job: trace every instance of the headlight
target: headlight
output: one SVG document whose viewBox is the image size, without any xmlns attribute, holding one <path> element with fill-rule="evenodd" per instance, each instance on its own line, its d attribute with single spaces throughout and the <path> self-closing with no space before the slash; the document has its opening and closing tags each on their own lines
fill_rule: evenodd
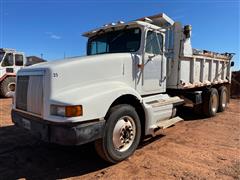
<svg viewBox="0 0 240 180">
<path fill-rule="evenodd" d="M 65 116 L 65 107 L 60 106 L 56 106 L 55 116 L 56 115 Z"/>
<path fill-rule="evenodd" d="M 51 105 L 51 114 L 54 115 L 66 117 L 71 117 L 82 116 L 83 114 L 82 106 L 81 105 L 71 106 L 63 106 L 55 105 Z"/>
</svg>

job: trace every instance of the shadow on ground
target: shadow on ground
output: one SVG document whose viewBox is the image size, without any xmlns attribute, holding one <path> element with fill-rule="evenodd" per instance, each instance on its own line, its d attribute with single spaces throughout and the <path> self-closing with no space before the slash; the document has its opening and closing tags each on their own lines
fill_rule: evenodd
<svg viewBox="0 0 240 180">
<path fill-rule="evenodd" d="M 110 165 L 100 159 L 95 152 L 93 144 L 89 144 L 81 146 L 68 147 L 64 146 L 52 145 L 41 142 L 32 137 L 29 133 L 22 130 L 14 126 L 9 126 L 5 127 L 1 127 L 0 130 L 0 179 L 16 179 L 20 178 L 33 179 L 58 179 L 70 177 L 78 176 L 101 169 Z"/>
<path fill-rule="evenodd" d="M 193 108 L 191 107 L 183 106 L 179 108 L 177 112 L 177 116 L 179 116 L 183 119 L 185 120 L 183 121 L 188 121 L 201 120 L 199 119 L 204 120 L 204 118 L 205 118 L 203 114 L 198 113 L 194 112 Z"/>
<path fill-rule="evenodd" d="M 0 127 L 0 179 L 17 179 L 21 178 L 32 179 L 59 179 L 71 177 L 79 176 L 105 168 L 111 165 L 99 158 L 94 149 L 94 145 L 92 143 L 80 146 L 61 146 L 49 144 L 40 141 L 34 138 L 31 134 L 24 130 L 18 128 L 14 126 L 8 126 L 4 127 Z M 183 108 L 180 113 L 181 117 L 188 120 L 193 120 L 200 119 L 200 117 L 195 115 L 191 109 L 187 108 Z M 139 149 L 146 146 L 154 141 L 161 139 L 164 135 L 159 135 L 155 137 L 147 139 L 140 144 Z"/>
</svg>

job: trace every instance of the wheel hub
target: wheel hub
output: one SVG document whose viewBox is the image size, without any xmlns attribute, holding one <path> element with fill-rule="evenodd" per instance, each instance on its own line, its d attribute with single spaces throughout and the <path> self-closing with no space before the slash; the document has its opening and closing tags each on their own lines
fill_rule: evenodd
<svg viewBox="0 0 240 180">
<path fill-rule="evenodd" d="M 15 91 L 15 83 L 9 83 L 8 86 L 8 91 L 13 92 Z"/>
<path fill-rule="evenodd" d="M 218 99 L 217 95 L 214 94 L 212 97 L 212 111 L 215 112 L 217 111 L 218 105 Z"/>
<path fill-rule="evenodd" d="M 225 108 L 227 103 L 227 95 L 225 91 L 223 91 L 222 98 L 222 107 Z"/>
<path fill-rule="evenodd" d="M 120 118 L 117 122 L 114 128 L 113 133 L 113 144 L 116 150 L 122 152 L 127 150 L 132 144 L 134 140 L 136 132 L 136 127 L 134 122 L 132 118 L 128 116 L 127 116 Z"/>
<path fill-rule="evenodd" d="M 129 143 L 129 140 L 132 140 L 133 136 L 133 130 L 131 126 L 126 126 L 122 128 L 121 133 L 120 139 L 125 143 Z"/>
</svg>

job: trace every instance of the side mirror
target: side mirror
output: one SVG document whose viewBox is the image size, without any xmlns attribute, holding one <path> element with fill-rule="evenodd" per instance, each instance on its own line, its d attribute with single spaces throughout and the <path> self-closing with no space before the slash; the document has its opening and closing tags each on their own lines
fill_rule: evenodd
<svg viewBox="0 0 240 180">
<path fill-rule="evenodd" d="M 231 62 L 230 66 L 233 67 L 234 65 L 234 61 L 231 61 Z"/>
<path fill-rule="evenodd" d="M 184 35 L 187 37 L 185 38 L 190 38 L 191 36 L 192 26 L 191 25 L 187 25 L 185 26 L 184 27 Z"/>
</svg>

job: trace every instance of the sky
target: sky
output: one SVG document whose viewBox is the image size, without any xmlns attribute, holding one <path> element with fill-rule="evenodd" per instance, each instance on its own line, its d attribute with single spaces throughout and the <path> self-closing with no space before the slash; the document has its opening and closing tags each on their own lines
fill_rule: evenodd
<svg viewBox="0 0 240 180">
<path fill-rule="evenodd" d="M 194 48 L 203 49 L 219 52 L 231 52 L 236 53 L 234 58 L 235 64 L 234 70 L 240 70 L 240 64 L 240 0 L 167 0 L 112 0 L 45 0 L 0 0 L 0 47 L 17 49 L 19 51 L 23 51 L 27 56 L 36 55 L 50 61 L 66 57 L 77 56 L 86 54 L 86 45 L 87 39 L 82 37 L 82 33 L 101 26 L 107 23 L 116 22 L 120 20 L 129 21 L 139 18 L 164 12 L 175 21 L 180 21 L 183 25 L 192 24 L 192 45 Z"/>
</svg>

